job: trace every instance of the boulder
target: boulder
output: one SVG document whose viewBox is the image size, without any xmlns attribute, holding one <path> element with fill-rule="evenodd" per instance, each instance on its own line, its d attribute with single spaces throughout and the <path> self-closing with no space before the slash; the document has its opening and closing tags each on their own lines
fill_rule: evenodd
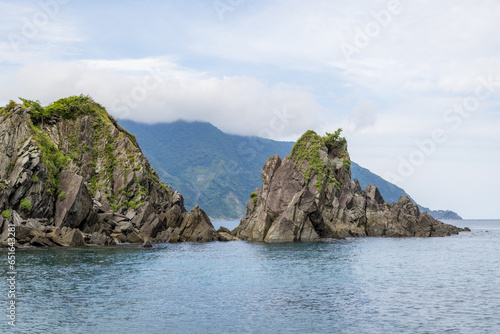
<svg viewBox="0 0 500 334">
<path fill-rule="evenodd" d="M 69 241 L 68 246 L 73 247 L 81 247 L 86 246 L 86 244 L 82 233 L 77 229 L 74 229 L 68 233 L 65 238 L 65 239 Z"/>
<path fill-rule="evenodd" d="M 32 246 L 41 247 L 52 247 L 57 246 L 56 244 L 51 241 L 47 238 L 40 236 L 36 236 L 32 239 L 31 239 L 30 243 Z"/>
<path fill-rule="evenodd" d="M 176 243 L 180 241 L 181 241 L 181 231 L 179 227 L 175 228 L 171 227 L 159 233 L 155 239 L 156 242 L 161 243 Z"/>
<path fill-rule="evenodd" d="M 140 230 L 140 232 L 146 236 L 151 238 L 155 238 L 158 233 L 159 232 L 164 228 L 164 224 L 162 222 L 156 214 L 152 214 L 144 224 Z"/>
<path fill-rule="evenodd" d="M 199 206 L 195 206 L 186 216 L 183 220 L 180 227 L 181 235 L 181 240 L 184 241 L 200 242 L 217 241 L 218 239 L 218 235 L 213 226 L 208 216 Z"/>
<path fill-rule="evenodd" d="M 242 240 L 238 238 L 234 236 L 233 237 L 230 233 L 224 232 L 217 232 L 218 234 L 218 240 L 221 241 L 225 242 L 234 241 L 240 241 Z"/>
<path fill-rule="evenodd" d="M 170 208 L 169 208 L 167 212 L 160 215 L 160 219 L 164 224 L 166 228 L 173 227 L 173 228 L 178 227 L 181 225 L 183 218 L 183 213 L 180 206 L 176 205 L 174 205 Z"/>
<path fill-rule="evenodd" d="M 93 211 L 93 202 L 83 181 L 83 177 L 68 171 L 63 171 L 60 176 L 60 180 L 61 192 L 67 194 L 63 200 L 58 199 L 56 204 L 55 221 L 55 226 L 62 227 L 79 228 L 83 224 Z"/>
<path fill-rule="evenodd" d="M 46 233 L 45 237 L 55 244 L 59 246 L 74 247 L 82 247 L 87 245 L 85 241 L 84 237 L 81 231 L 77 229 L 73 229 L 68 227 L 61 228 L 55 228 L 52 232 Z"/>
<path fill-rule="evenodd" d="M 155 213 L 155 209 L 153 205 L 149 202 L 146 202 L 136 213 L 136 214 L 132 219 L 131 221 L 135 227 L 140 229 L 148 220 L 148 218 L 152 216 L 151 215 Z"/>
<path fill-rule="evenodd" d="M 115 245 L 116 243 L 112 238 L 104 234 L 96 232 L 95 232 L 85 238 L 86 243 L 89 244 L 99 245 L 104 246 L 111 245 Z"/>
<path fill-rule="evenodd" d="M 20 225 L 19 226 L 15 226 L 15 235 L 17 240 L 22 241 L 31 239 L 32 233 L 34 229 L 26 226 Z"/>
<path fill-rule="evenodd" d="M 136 211 L 131 209 L 127 211 L 124 216 L 129 220 L 131 220 L 135 217 L 136 213 Z"/>
<path fill-rule="evenodd" d="M 127 238 L 125 234 L 121 233 L 113 233 L 109 236 L 115 241 L 116 244 L 123 243 L 127 242 Z"/>
<path fill-rule="evenodd" d="M 148 238 L 147 241 L 146 239 L 142 245 L 143 248 L 152 248 L 153 246 L 150 240 Z"/>
<path fill-rule="evenodd" d="M 131 219 L 126 216 L 116 212 L 113 212 L 113 216 L 112 219 L 117 223 L 119 223 L 125 221 L 131 221 L 129 220 Z"/>
<path fill-rule="evenodd" d="M 225 227 L 222 226 L 221 225 L 217 231 L 219 233 L 226 233 L 230 234 L 231 232 L 230 230 Z"/>
<path fill-rule="evenodd" d="M 118 223 L 116 227 L 114 228 L 115 232 L 119 233 L 128 234 L 134 231 L 134 227 L 132 223 L 129 221 L 124 221 L 119 223 Z"/>
<path fill-rule="evenodd" d="M 143 237 L 142 237 L 136 232 L 134 231 L 128 235 L 127 238 L 128 242 L 133 243 L 143 243 L 144 241 Z"/>
</svg>

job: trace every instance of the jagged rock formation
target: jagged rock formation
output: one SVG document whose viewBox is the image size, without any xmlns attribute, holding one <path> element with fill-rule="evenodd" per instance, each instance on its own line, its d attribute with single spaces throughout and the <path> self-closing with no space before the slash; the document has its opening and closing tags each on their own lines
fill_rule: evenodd
<svg viewBox="0 0 500 334">
<path fill-rule="evenodd" d="M 283 159 L 276 155 L 269 158 L 262 169 L 263 188 L 255 191 L 248 202 L 246 216 L 236 229 L 232 231 L 232 235 L 244 240 L 271 242 L 316 241 L 326 238 L 338 238 L 371 236 L 394 237 L 418 237 L 447 236 L 459 233 L 462 229 L 437 221 L 424 212 L 420 212 L 417 206 L 407 196 L 402 196 L 397 203 L 389 204 L 384 201 L 376 186 L 368 185 L 363 192 L 357 180 L 351 181 L 350 161 L 345 138 L 340 137 L 340 130 L 322 138 L 312 131 L 306 132 L 294 146 L 290 155 Z"/>
<path fill-rule="evenodd" d="M 120 127 L 104 108 L 88 97 L 80 96 L 58 100 L 44 109 L 38 102 L 23 100 L 23 106 L 12 102 L 0 110 L 0 202 L 0 240 L 4 245 L 8 237 L 7 228 L 9 224 L 15 226 L 17 245 L 29 244 L 36 246 L 81 246 L 87 244 L 109 245 L 126 242 L 150 244 L 146 241 L 164 241 L 162 232 L 177 228 L 178 238 L 171 241 L 209 241 L 218 240 L 219 236 L 204 212 L 198 207 L 188 213 L 184 206 L 182 196 L 159 181 L 158 176 L 140 150 L 134 136 Z"/>
</svg>

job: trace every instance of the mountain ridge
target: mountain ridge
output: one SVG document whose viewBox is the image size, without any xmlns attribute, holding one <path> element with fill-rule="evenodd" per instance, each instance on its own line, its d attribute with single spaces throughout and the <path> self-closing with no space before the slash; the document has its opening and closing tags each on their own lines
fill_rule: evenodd
<svg viewBox="0 0 500 334">
<path fill-rule="evenodd" d="M 146 156 L 157 171 L 161 179 L 184 194 L 186 206 L 201 205 L 213 219 L 234 219 L 243 217 L 248 196 L 261 182 L 260 171 L 267 158 L 275 154 L 283 157 L 291 152 L 294 142 L 281 142 L 268 139 L 227 134 L 208 122 L 195 122 L 179 121 L 168 123 L 147 124 L 134 122 L 129 120 L 118 120 L 121 125 L 136 135 Z M 383 179 L 379 176 L 353 162 L 352 167 L 352 178 L 357 178 L 363 188 L 368 184 L 376 184 L 384 197 L 389 203 L 397 202 L 402 195 L 407 196 L 415 202 L 403 189 Z M 426 211 L 437 219 L 462 219 L 453 211 L 433 211 L 419 205 L 420 211 Z M 195 157 L 194 152 L 200 152 Z M 197 170 L 191 165 L 196 165 Z"/>
<path fill-rule="evenodd" d="M 418 205 L 420 211 L 424 211 L 431 215 L 435 219 L 461 220 L 462 218 L 456 213 L 450 210 L 432 210 L 419 204 L 403 189 L 394 184 L 393 184 L 367 169 L 352 161 L 351 168 L 353 179 L 358 179 L 362 188 L 366 187 L 366 185 L 372 184 L 376 184 L 385 200 L 389 203 L 397 203 L 401 196 L 406 196 L 414 203 Z"/>
<path fill-rule="evenodd" d="M 406 196 L 401 196 L 397 203 L 390 204 L 385 201 L 375 185 L 367 185 L 363 191 L 357 179 L 352 180 L 350 159 L 345 138 L 340 136 L 340 130 L 320 136 L 310 129 L 304 133 L 294 146 L 290 154 L 284 158 L 274 155 L 267 160 L 262 169 L 262 186 L 254 192 L 247 204 L 246 216 L 230 234 L 242 240 L 265 242 L 315 242 L 327 239 L 340 239 L 356 237 L 439 237 L 455 235 L 463 231 L 471 231 L 437 221 L 425 212 L 420 212 L 417 206 Z"/>
</svg>

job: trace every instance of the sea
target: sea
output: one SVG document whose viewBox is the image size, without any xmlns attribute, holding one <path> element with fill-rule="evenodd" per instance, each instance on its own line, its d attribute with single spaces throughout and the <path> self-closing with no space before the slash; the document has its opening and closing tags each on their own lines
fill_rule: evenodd
<svg viewBox="0 0 500 334">
<path fill-rule="evenodd" d="M 307 243 L 268 244 L 252 242 L 232 242 L 157 244 L 150 250 L 136 245 L 106 247 L 18 249 L 15 254 L 15 297 L 9 297 L 10 285 L 6 250 L 1 250 L 0 287 L 0 333 L 288 333 L 500 333 L 500 220 L 465 220 L 449 222 L 462 227 L 470 227 L 472 232 L 444 238 L 363 238 Z M 9 325 L 12 299 L 15 303 L 15 326 Z M 222 225 L 233 228 L 238 222 L 213 222 L 216 227 Z"/>
</svg>

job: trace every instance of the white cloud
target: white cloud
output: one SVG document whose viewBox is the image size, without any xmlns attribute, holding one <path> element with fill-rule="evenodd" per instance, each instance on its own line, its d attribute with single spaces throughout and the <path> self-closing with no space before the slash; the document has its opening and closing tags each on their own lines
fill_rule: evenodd
<svg viewBox="0 0 500 334">
<path fill-rule="evenodd" d="M 360 101 L 356 106 L 350 113 L 349 120 L 352 125 L 354 131 L 363 129 L 374 125 L 377 119 L 377 106 L 373 102 L 367 101 Z"/>
<path fill-rule="evenodd" d="M 4 62 L 14 64 L 24 64 L 36 61 L 51 60 L 75 53 L 73 43 L 82 41 L 83 37 L 77 30 L 72 19 L 64 15 L 63 10 L 66 5 L 64 0 L 42 1 L 37 3 L 25 4 L 14 2 L 0 1 L 0 33 L 3 37 L 0 43 L 0 59 Z"/>
<path fill-rule="evenodd" d="M 484 0 L 473 2 L 452 0 L 436 2 L 431 0 L 417 1 L 396 1 L 401 3 L 400 13 L 392 16 L 387 26 L 377 23 L 373 13 L 388 12 L 389 4 L 395 1 L 348 2 L 330 2 L 315 0 L 305 2 L 289 0 L 255 4 L 257 8 L 246 14 L 251 6 L 239 7 L 226 15 L 227 21 L 190 26 L 192 36 L 198 36 L 191 45 L 195 52 L 248 63 L 270 64 L 283 68 L 304 70 L 329 71 L 340 69 L 344 80 L 387 95 L 395 89 L 403 88 L 418 91 L 433 89 L 448 92 L 463 91 L 471 78 L 492 73 L 500 74 L 500 65 L 496 57 L 499 47 L 495 32 L 500 30 L 500 5 L 492 0 Z M 356 47 L 356 37 L 374 25 L 380 27 L 380 32 L 368 38 L 367 46 L 358 47 L 350 63 L 346 60 L 341 49 L 343 42 Z"/>
<path fill-rule="evenodd" d="M 472 218 L 477 207 L 485 207 L 482 197 L 495 198 L 491 189 L 500 187 L 500 181 L 492 172 L 491 166 L 500 164 L 498 129 L 500 125 L 500 83 L 496 85 L 491 95 L 480 101 L 480 106 L 455 129 L 444 118 L 447 111 L 474 94 L 482 77 L 500 81 L 500 41 L 496 35 L 500 28 L 500 4 L 495 0 L 400 1 L 402 10 L 372 33 L 365 46 L 360 45 L 360 31 L 376 28 L 375 14 L 387 11 L 390 0 L 347 2 L 316 0 L 241 1 L 220 20 L 210 2 L 170 2 L 163 6 L 149 0 L 139 5 L 103 2 L 93 4 L 70 2 L 71 11 L 52 20 L 24 46 L 23 52 L 14 52 L 7 38 L 0 40 L 0 64 L 3 74 L 0 80 L 0 101 L 20 96 L 41 100 L 45 103 L 73 94 L 90 94 L 117 116 L 148 122 L 167 121 L 178 119 L 210 121 L 226 132 L 294 140 L 309 127 L 321 133 L 342 127 L 349 142 L 349 149 L 354 160 L 380 174 L 398 169 L 399 157 L 407 157 L 415 148 L 415 141 L 427 138 L 436 127 L 446 128 L 449 137 L 424 164 L 400 184 L 417 200 L 433 208 L 452 208 Z M 24 18 L 30 18 L 40 7 L 35 1 L 31 7 L 13 2 L 0 1 L 0 31 L 5 37 L 10 32 L 19 33 Z M 466 203 L 453 185 L 461 182 L 464 173 L 473 167 L 480 178 L 488 179 L 483 186 L 467 184 L 469 191 L 483 192 L 485 196 L 475 196 Z M 353 44 L 357 49 L 348 62 L 340 46 Z M 498 215 L 494 203 L 490 200 L 483 217 Z M 85 39 L 84 56 L 78 56 L 74 46 Z M 447 195 L 424 195 L 438 188 Z M 471 159 L 489 159 L 490 163 L 471 163 Z M 101 13 L 114 12 L 113 18 Z M 84 61 L 94 57 L 103 59 Z M 165 54 L 177 56 L 158 57 Z"/>
<path fill-rule="evenodd" d="M 46 104 L 65 96 L 80 94 L 88 94 L 107 107 L 109 112 L 120 118 L 126 118 L 141 122 L 168 122 L 180 119 L 205 121 L 210 122 L 226 132 L 247 135 L 258 135 L 271 138 L 296 138 L 307 129 L 318 126 L 318 115 L 323 109 L 316 103 L 315 96 L 302 87 L 285 84 L 269 85 L 252 77 L 236 76 L 217 77 L 182 68 L 169 58 L 148 58 L 144 59 L 116 60 L 98 60 L 39 64 L 25 67 L 1 89 L 0 98 L 6 100 L 19 96 L 31 99 L 37 99 Z"/>
</svg>

